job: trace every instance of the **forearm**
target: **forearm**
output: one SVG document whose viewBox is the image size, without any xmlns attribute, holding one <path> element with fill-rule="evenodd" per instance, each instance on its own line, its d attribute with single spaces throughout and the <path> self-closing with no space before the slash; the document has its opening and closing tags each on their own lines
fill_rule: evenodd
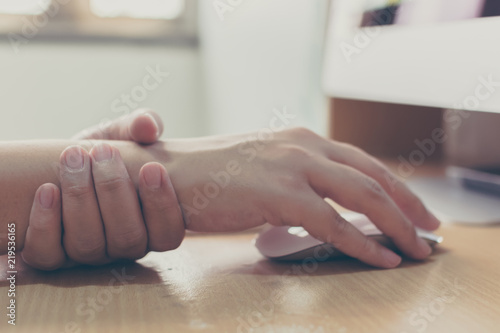
<svg viewBox="0 0 500 333">
<path fill-rule="evenodd" d="M 60 155 L 65 148 L 72 145 L 80 145 L 89 151 L 96 142 L 86 141 L 54 140 L 38 141 L 6 142 L 0 144 L 0 254 L 4 254 L 7 249 L 7 224 L 16 223 L 16 243 L 18 251 L 22 249 L 23 245 L 35 192 L 39 186 L 45 183 L 53 183 L 59 186 L 59 163 Z M 140 146 L 132 142 L 118 141 L 108 141 L 119 149 L 131 178 L 137 188 L 139 170 L 144 163 L 151 161 L 162 161 L 166 155 L 156 148 Z"/>
</svg>

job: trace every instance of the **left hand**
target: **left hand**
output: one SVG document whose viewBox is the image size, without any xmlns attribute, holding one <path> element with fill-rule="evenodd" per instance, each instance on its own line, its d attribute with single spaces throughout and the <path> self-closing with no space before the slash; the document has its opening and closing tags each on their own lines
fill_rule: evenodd
<svg viewBox="0 0 500 333">
<path fill-rule="evenodd" d="M 164 166 L 158 163 L 147 163 L 141 168 L 139 185 L 140 201 L 117 149 L 107 144 L 100 143 L 93 147 L 89 154 L 83 147 L 68 147 L 61 155 L 61 191 L 55 184 L 44 184 L 37 190 L 33 204 L 22 257 L 28 265 L 39 269 L 52 270 L 77 264 L 101 265 L 120 259 L 137 259 L 142 257 L 149 251 L 164 251 L 173 249 L 179 246 L 184 236 L 184 222 L 175 192 Z M 151 111 L 140 110 L 102 126 L 98 126 L 85 130 L 76 136 L 77 139 L 128 140 L 143 144 L 155 143 L 163 130 L 163 124 L 157 114 Z M 102 159 L 107 155 L 108 159 Z"/>
</svg>

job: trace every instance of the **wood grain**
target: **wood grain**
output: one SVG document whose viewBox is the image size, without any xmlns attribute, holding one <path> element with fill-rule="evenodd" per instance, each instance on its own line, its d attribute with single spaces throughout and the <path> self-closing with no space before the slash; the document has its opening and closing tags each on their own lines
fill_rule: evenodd
<svg viewBox="0 0 500 333">
<path fill-rule="evenodd" d="M 402 333 L 425 332 L 500 332 L 500 228 L 468 227 L 446 223 L 437 233 L 444 236 L 444 242 L 426 262 L 404 261 L 399 268 L 391 270 L 374 269 L 353 260 L 323 262 L 310 260 L 296 263 L 275 263 L 262 258 L 251 242 L 255 235 L 255 231 L 237 234 L 190 234 L 179 249 L 165 253 L 153 253 L 136 263 L 120 264 L 97 268 L 78 268 L 49 273 L 36 271 L 19 264 L 17 278 L 17 326 L 7 325 L 6 313 L 7 297 L 6 265 L 3 257 L 0 270 L 1 332 L 129 332 L 133 333 L 146 332 L 292 332 L 333 333 L 366 332 Z"/>
</svg>

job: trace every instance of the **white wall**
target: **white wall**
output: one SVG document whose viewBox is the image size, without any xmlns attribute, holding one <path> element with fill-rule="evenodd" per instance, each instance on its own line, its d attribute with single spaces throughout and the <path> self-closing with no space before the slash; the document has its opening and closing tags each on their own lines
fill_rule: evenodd
<svg viewBox="0 0 500 333">
<path fill-rule="evenodd" d="M 199 79 L 200 75 L 199 62 L 197 49 L 193 47 L 178 47 L 108 44 L 93 44 L 43 43 L 35 41 L 21 47 L 19 54 L 14 53 L 8 42 L 0 44 L 0 140 L 46 138 L 62 138 L 69 137 L 81 129 L 99 122 L 107 118 L 114 118 L 124 113 L 113 111 L 112 102 L 124 93 L 130 93 L 134 86 L 141 85 L 148 66 L 154 69 L 158 65 L 162 71 L 170 71 L 170 76 L 149 93 L 146 99 L 137 104 L 141 107 L 150 106 L 161 114 L 166 123 L 166 135 L 172 137 L 195 136 L 205 134 Z"/>
<path fill-rule="evenodd" d="M 207 107 L 209 132 L 213 134 L 256 130 L 269 126 L 273 108 L 286 106 L 289 112 L 296 114 L 296 118 L 291 125 L 308 127 L 322 134 L 327 132 L 326 101 L 320 87 L 322 50 L 328 1 L 291 0 L 222 1 L 199 1 L 200 9 L 200 32 L 202 60 Z M 230 3 L 237 4 L 226 11 L 222 9 L 218 13 L 213 4 L 222 3 L 228 5 L 223 7 L 227 9 Z"/>
<path fill-rule="evenodd" d="M 148 46 L 135 44 L 51 43 L 34 40 L 25 45 L 21 45 L 19 54 L 15 54 L 5 38 L 0 44 L 0 140 L 47 138 L 67 138 L 83 128 L 123 114 L 113 111 L 112 102 L 142 83 L 148 66 L 154 68 L 158 65 L 172 74 L 138 106 L 152 107 L 162 115 L 166 123 L 166 137 L 185 137 L 261 129 L 269 125 L 273 108 L 284 108 L 298 116 L 290 125 L 308 127 L 320 133 L 326 133 L 326 101 L 321 91 L 320 82 L 322 49 L 327 0 L 316 1 L 302 0 L 244 1 L 221 21 L 213 6 L 213 1 L 199 1 L 201 52 L 195 47 Z"/>
</svg>

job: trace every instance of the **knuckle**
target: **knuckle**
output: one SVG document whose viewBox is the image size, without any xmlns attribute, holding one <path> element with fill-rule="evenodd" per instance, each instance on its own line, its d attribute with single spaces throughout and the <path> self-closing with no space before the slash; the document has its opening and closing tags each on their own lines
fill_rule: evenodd
<svg viewBox="0 0 500 333">
<path fill-rule="evenodd" d="M 65 246 L 69 249 L 67 251 L 70 258 L 76 261 L 81 262 L 89 263 L 101 260 L 105 255 L 105 243 L 101 239 L 94 237 L 87 237 L 85 238 L 80 238 L 74 241 L 70 241 L 71 246 Z"/>
<path fill-rule="evenodd" d="M 300 146 L 296 145 L 288 145 L 284 148 L 284 152 L 285 158 L 296 163 L 299 161 L 303 161 L 308 158 L 312 157 L 312 153 Z"/>
<path fill-rule="evenodd" d="M 335 223 L 333 223 L 333 234 L 335 238 L 335 240 L 333 240 L 334 245 L 341 250 L 342 250 L 344 241 L 345 240 L 348 233 L 349 226 L 349 222 L 348 222 L 339 215 L 336 215 L 335 219 Z"/>
<path fill-rule="evenodd" d="M 136 229 L 125 232 L 114 236 L 110 241 L 111 248 L 109 250 L 113 253 L 109 254 L 114 257 L 138 258 L 144 256 L 147 244 L 147 237 L 145 231 L 141 229 L 137 228 Z"/>
<path fill-rule="evenodd" d="M 403 222 L 400 227 L 402 231 L 405 235 L 409 235 L 411 238 L 412 239 L 417 239 L 417 234 L 414 225 L 410 222 L 403 218 Z"/>
<path fill-rule="evenodd" d="M 73 186 L 63 187 L 62 191 L 63 193 L 63 197 L 74 199 L 77 201 L 80 201 L 88 198 L 93 195 L 94 195 L 94 190 L 90 186 L 86 186 L 74 185 Z"/>
<path fill-rule="evenodd" d="M 303 181 L 304 180 L 296 175 L 281 175 L 279 181 L 281 185 L 287 192 L 290 191 L 289 193 L 297 193 L 303 191 L 306 187 L 306 183 Z"/>
<path fill-rule="evenodd" d="M 161 200 L 157 201 L 154 201 L 152 207 L 148 205 L 147 208 L 143 206 L 143 209 L 146 209 L 145 214 L 145 220 L 155 216 L 161 216 L 166 221 L 161 221 L 172 227 L 181 226 L 184 228 L 184 220 L 181 208 L 179 204 L 176 200 Z"/>
<path fill-rule="evenodd" d="M 375 174 L 381 179 L 386 178 L 386 179 L 391 181 L 395 181 L 395 177 L 389 169 L 378 161 L 377 159 L 370 157 L 369 160 L 371 160 L 370 165 L 370 166 L 373 170 L 374 174 Z"/>
<path fill-rule="evenodd" d="M 176 197 L 168 194 L 164 196 L 153 196 L 147 200 L 151 200 L 155 210 L 162 214 L 164 214 L 164 216 L 172 215 L 172 212 L 177 212 L 180 217 L 182 215 L 179 203 Z"/>
<path fill-rule="evenodd" d="M 291 129 L 290 130 L 291 134 L 299 138 L 309 138 L 317 135 L 311 130 L 307 128 L 303 127 L 295 127 Z"/>
<path fill-rule="evenodd" d="M 47 212 L 40 211 L 36 211 L 31 215 L 29 225 L 28 227 L 31 232 L 35 233 L 38 237 L 43 238 L 47 237 L 55 232 L 54 224 L 49 223 Z M 42 221 L 45 223 L 38 223 Z M 61 221 L 56 221 L 59 223 Z"/>
<path fill-rule="evenodd" d="M 337 233 L 337 225 L 340 221 L 341 224 L 343 219 L 334 209 L 329 206 L 329 204 L 324 204 L 322 203 L 315 206 L 314 210 L 318 212 L 318 216 L 320 216 L 322 220 L 326 221 L 326 225 L 328 226 L 328 230 L 322 239 L 324 241 L 332 244 L 336 244 L 338 240 Z M 305 225 L 304 228 L 309 229 Z M 320 236 L 319 234 L 315 236 Z"/>
<path fill-rule="evenodd" d="M 384 166 L 381 166 L 379 170 L 377 171 L 378 175 L 379 178 L 384 180 L 384 184 L 386 185 L 387 191 L 390 191 L 391 193 L 395 193 L 400 189 L 402 185 L 404 186 L 400 179 L 396 176 L 388 169 Z"/>
<path fill-rule="evenodd" d="M 347 163 L 354 158 L 359 158 L 360 155 L 368 155 L 365 151 L 358 147 L 348 143 L 340 142 L 335 142 L 336 147 L 337 147 L 336 151 L 335 160 L 341 163 L 349 164 Z"/>
<path fill-rule="evenodd" d="M 353 152 L 351 153 L 360 154 L 367 155 L 367 154 L 364 150 L 359 147 L 349 143 L 339 143 L 340 146 L 347 150 Z"/>
<path fill-rule="evenodd" d="M 119 192 L 126 188 L 128 185 L 127 179 L 123 177 L 115 176 L 117 177 L 113 177 L 100 180 L 96 183 L 96 187 L 105 192 L 114 193 Z"/>
<path fill-rule="evenodd" d="M 373 254 L 375 249 L 374 250 L 374 245 L 372 241 L 367 237 L 366 236 L 361 239 L 363 239 L 358 251 L 356 255 L 356 258 L 360 258 L 361 256 L 365 256 L 368 254 Z"/>
<path fill-rule="evenodd" d="M 386 193 L 384 189 L 380 183 L 370 177 L 363 177 L 363 188 L 364 192 L 370 199 L 371 200 L 379 201 L 383 201 L 387 199 L 387 197 Z"/>
<path fill-rule="evenodd" d="M 263 216 L 263 222 L 275 226 L 280 226 L 284 225 L 284 222 L 282 218 L 281 219 L 281 215 L 276 212 L 272 210 L 266 210 L 262 212 Z"/>
</svg>

